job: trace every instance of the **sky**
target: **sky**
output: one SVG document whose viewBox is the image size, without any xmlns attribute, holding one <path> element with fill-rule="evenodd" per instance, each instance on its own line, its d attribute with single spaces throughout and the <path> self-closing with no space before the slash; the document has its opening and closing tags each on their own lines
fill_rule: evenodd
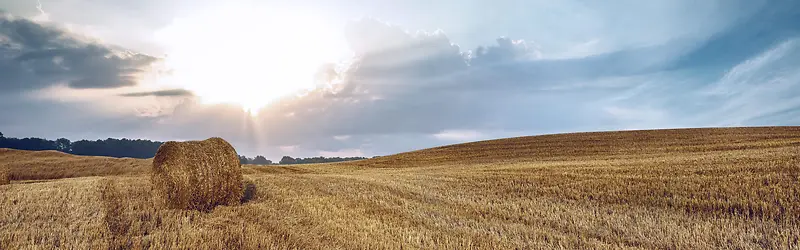
<svg viewBox="0 0 800 250">
<path fill-rule="evenodd" d="M 278 159 L 282 156 L 376 156 L 463 142 L 519 136 L 571 132 L 694 127 L 800 125 L 800 2 L 791 0 L 649 0 L 621 0 L 607 1 L 563 0 L 487 1 L 465 0 L 420 1 L 326 0 L 273 1 L 151 0 L 0 0 L 0 132 L 7 136 L 80 139 L 137 138 L 156 140 L 195 140 L 218 136 L 230 141 L 240 154 Z"/>
</svg>

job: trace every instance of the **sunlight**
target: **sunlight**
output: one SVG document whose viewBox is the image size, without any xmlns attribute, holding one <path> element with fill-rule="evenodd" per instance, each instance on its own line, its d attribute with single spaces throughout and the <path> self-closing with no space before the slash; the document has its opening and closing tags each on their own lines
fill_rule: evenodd
<svg viewBox="0 0 800 250">
<path fill-rule="evenodd" d="M 172 70 L 172 74 L 164 80 L 170 84 L 177 85 L 192 91 L 205 103 L 236 103 L 255 115 L 258 109 L 283 96 L 314 87 L 314 74 L 323 63 L 334 61 L 342 51 L 337 42 L 343 40 L 337 31 L 329 26 L 316 15 L 304 15 L 300 13 L 249 7 L 228 7 L 199 12 L 186 18 L 175 19 L 171 25 L 157 32 L 157 39 L 167 47 L 169 52 L 165 60 L 165 66 Z"/>
</svg>

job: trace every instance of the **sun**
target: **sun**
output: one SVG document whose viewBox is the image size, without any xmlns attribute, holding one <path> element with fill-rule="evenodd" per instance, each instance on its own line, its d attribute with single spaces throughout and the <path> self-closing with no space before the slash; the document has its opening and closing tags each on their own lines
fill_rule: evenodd
<svg viewBox="0 0 800 250">
<path fill-rule="evenodd" d="M 340 35 L 317 15 L 304 15 L 298 12 L 249 6 L 224 6 L 197 12 L 187 17 L 177 18 L 168 26 L 156 32 L 156 39 L 163 44 L 168 52 L 164 62 L 171 72 L 167 82 L 190 90 L 205 103 L 232 103 L 237 104 L 250 111 L 256 111 L 278 98 L 315 86 L 314 75 L 323 63 L 334 61 L 341 51 L 338 41 L 343 41 Z"/>
</svg>

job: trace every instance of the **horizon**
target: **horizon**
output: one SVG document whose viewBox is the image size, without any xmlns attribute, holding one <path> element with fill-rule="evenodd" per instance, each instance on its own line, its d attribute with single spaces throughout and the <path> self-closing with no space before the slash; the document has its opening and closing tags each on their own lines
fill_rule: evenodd
<svg viewBox="0 0 800 250">
<path fill-rule="evenodd" d="M 154 140 L 137 138 L 116 138 L 94 139 L 81 139 L 75 140 L 66 138 L 51 139 L 51 138 L 28 137 L 20 138 L 7 136 L 0 131 L 0 149 L 7 149 L 27 151 L 57 151 L 70 154 L 82 156 L 102 156 L 118 158 L 125 158 L 146 159 L 153 158 L 156 154 L 158 147 L 151 147 L 154 145 L 159 146 L 167 141 Z M 261 165 L 275 164 L 284 158 L 288 157 L 294 160 L 312 159 L 316 158 L 329 159 L 355 159 L 355 160 L 381 157 L 377 155 L 371 156 L 342 157 L 338 156 L 327 157 L 323 156 L 301 157 L 293 157 L 289 155 L 284 155 L 275 160 L 264 157 L 263 154 L 247 155 L 236 153 L 242 159 L 252 162 L 260 157 L 273 163 L 264 164 L 254 163 L 242 163 Z M 88 151 L 83 148 L 80 152 L 74 151 L 74 143 L 78 142 L 87 143 L 91 144 L 95 142 L 103 143 L 104 147 L 98 147 L 94 149 L 104 149 L 103 152 Z M 109 141 L 141 141 L 145 144 L 134 144 L 130 147 L 123 147 L 126 149 L 119 149 L 119 145 L 107 145 Z M 47 141 L 48 144 L 43 145 L 39 142 L 42 140 Z M 20 143 L 25 140 L 33 140 L 26 143 Z M 113 150 L 107 150 L 110 148 L 116 148 Z M 66 143 L 61 140 L 67 139 Z M 139 151 L 137 152 L 128 152 L 130 151 Z"/>
<path fill-rule="evenodd" d="M 296 157 L 372 157 L 465 142 L 522 136 L 580 132 L 710 127 L 800 126 L 800 28 L 799 1 L 626 1 L 603 3 L 580 1 L 444 1 L 431 4 L 424 1 L 390 2 L 309 0 L 295 3 L 271 1 L 110 1 L 99 3 L 80 0 L 13 1 L 0 4 L 0 106 L 0 130 L 6 137 L 86 140 L 118 138 L 176 141 L 223 137 L 246 156 L 262 155 L 273 160 L 287 154 Z"/>
<path fill-rule="evenodd" d="M 800 126 L 730 126 L 728 127 L 684 127 L 651 129 L 637 129 L 617 130 L 583 131 L 530 135 L 526 135 L 511 137 L 484 139 L 486 140 L 467 141 L 451 144 L 441 145 L 428 148 L 416 149 L 410 151 L 398 152 L 386 155 L 358 156 L 314 156 L 294 157 L 285 154 L 275 158 L 265 157 L 264 154 L 256 153 L 252 155 L 246 155 L 237 152 L 238 156 L 252 162 L 259 157 L 263 157 L 270 162 L 265 164 L 255 163 L 246 163 L 244 164 L 267 165 L 278 164 L 283 158 L 287 157 L 298 160 L 318 158 L 329 159 L 334 159 L 339 158 L 360 160 L 394 155 L 404 153 L 409 153 L 422 150 L 431 149 L 448 146 L 455 146 L 463 144 L 484 142 L 494 140 L 510 139 L 541 136 L 579 134 L 589 133 L 624 132 L 660 131 L 667 130 L 681 130 L 704 129 L 727 129 L 748 128 L 752 129 L 765 128 L 779 128 L 800 127 Z M 142 138 L 109 138 L 87 139 L 78 139 L 60 138 L 56 139 L 50 138 L 28 137 L 11 137 L 7 136 L 0 131 L 0 139 L 4 138 L 9 139 L 37 139 L 50 141 L 56 143 L 56 140 L 66 139 L 73 143 L 79 141 L 89 141 L 87 142 L 114 140 L 127 140 L 132 141 L 141 140 L 160 144 L 167 141 L 161 141 Z M 76 154 L 71 151 L 65 151 L 61 149 L 48 149 L 51 151 L 58 151 L 66 153 L 84 156 L 109 156 L 117 158 L 137 158 L 139 159 L 152 158 L 152 156 L 145 157 L 123 156 L 88 154 Z M 12 147 L 7 147 L 3 145 L 2 140 L 0 140 L 0 148 L 20 150 L 30 150 Z M 31 150 L 34 151 L 41 151 L 39 150 Z"/>
</svg>

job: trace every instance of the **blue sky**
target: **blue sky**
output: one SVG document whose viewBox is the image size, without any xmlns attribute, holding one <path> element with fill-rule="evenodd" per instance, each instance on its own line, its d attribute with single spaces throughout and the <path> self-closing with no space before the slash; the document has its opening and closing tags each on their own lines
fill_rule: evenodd
<svg viewBox="0 0 800 250">
<path fill-rule="evenodd" d="M 114 137 L 184 140 L 221 136 L 232 142 L 239 152 L 250 155 L 262 154 L 274 160 L 282 155 L 372 156 L 474 140 L 559 132 L 717 126 L 796 125 L 800 122 L 800 4 L 796 1 L 654 1 L 310 1 L 169 1 L 7 0 L 0 3 L 0 106 L 0 129 L 6 136 L 87 139 Z"/>
</svg>

